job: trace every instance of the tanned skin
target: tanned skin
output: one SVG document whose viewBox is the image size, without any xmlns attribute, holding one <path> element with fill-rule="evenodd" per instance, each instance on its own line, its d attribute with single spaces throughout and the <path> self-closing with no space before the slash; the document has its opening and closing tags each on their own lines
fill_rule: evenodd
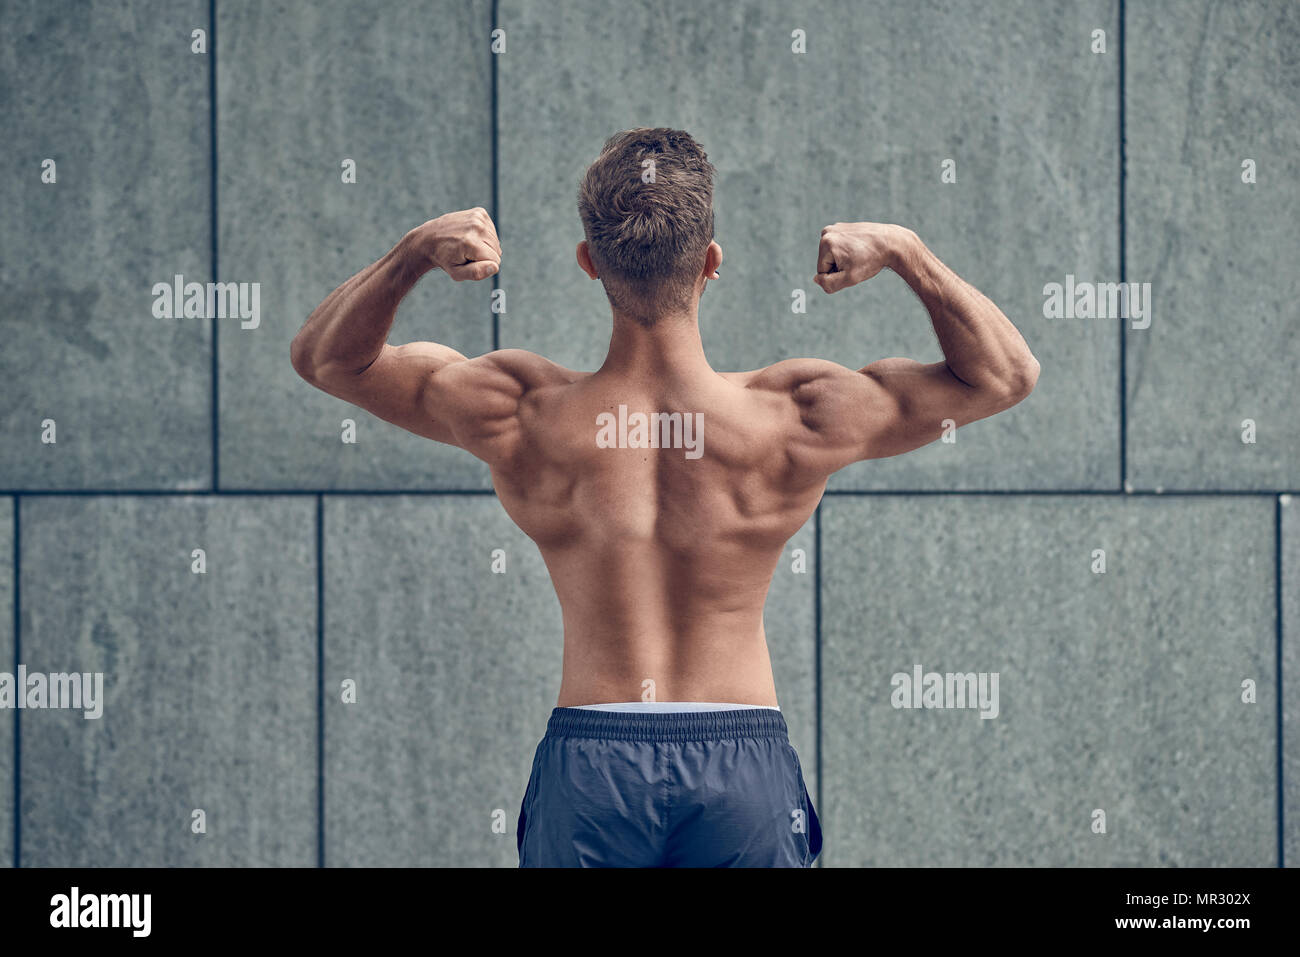
<svg viewBox="0 0 1300 957">
<path fill-rule="evenodd" d="M 856 371 L 826 360 L 798 358 L 748 372 L 714 372 L 705 356 L 697 323 L 699 298 L 723 261 L 716 241 L 702 255 L 690 310 L 664 314 L 649 328 L 615 310 L 609 353 L 596 372 L 576 372 L 526 350 L 506 349 L 471 358 L 436 342 L 386 343 L 400 301 L 428 271 L 441 270 L 456 281 L 484 280 L 497 273 L 503 254 L 494 225 L 483 208 L 443 214 L 407 233 L 389 253 L 341 285 L 314 311 L 292 344 L 292 365 L 306 381 L 395 425 L 436 441 L 460 447 L 488 464 L 499 500 L 511 518 L 539 546 L 563 610 L 563 676 L 557 706 L 640 700 L 644 679 L 654 680 L 656 700 L 777 705 L 762 616 L 767 590 L 784 545 L 812 514 L 832 473 L 859 460 L 898 455 L 939 439 L 946 418 L 959 427 L 1008 409 L 1034 389 L 1040 368 L 1022 337 L 997 306 L 940 262 L 910 229 L 879 223 L 837 223 L 822 230 L 815 281 L 828 293 L 838 293 L 890 268 L 907 282 L 928 309 L 946 361 L 926 364 L 903 358 L 880 359 Z M 679 449 L 598 448 L 597 415 L 629 411 L 704 412 L 703 456 L 691 460 Z M 599 278 L 584 241 L 577 248 L 578 265 L 593 279 Z"/>
</svg>

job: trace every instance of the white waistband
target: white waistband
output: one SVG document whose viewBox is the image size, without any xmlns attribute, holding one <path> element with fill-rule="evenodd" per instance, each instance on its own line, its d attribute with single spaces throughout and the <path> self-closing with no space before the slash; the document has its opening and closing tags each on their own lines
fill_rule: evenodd
<svg viewBox="0 0 1300 957">
<path fill-rule="evenodd" d="M 704 702 L 651 702 L 635 701 L 631 702 L 608 703 L 573 706 L 580 709 L 619 712 L 644 712 L 667 713 L 742 710 L 757 709 L 781 710 L 776 706 L 762 706 L 747 704 Z"/>
</svg>

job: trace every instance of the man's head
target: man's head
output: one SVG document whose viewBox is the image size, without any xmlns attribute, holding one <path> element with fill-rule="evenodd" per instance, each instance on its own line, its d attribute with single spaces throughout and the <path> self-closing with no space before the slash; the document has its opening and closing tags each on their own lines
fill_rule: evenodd
<svg viewBox="0 0 1300 957">
<path fill-rule="evenodd" d="M 648 327 L 665 314 L 693 311 L 705 281 L 721 260 L 720 249 L 713 243 L 712 189 L 714 168 L 700 146 L 687 132 L 665 128 L 639 128 L 612 135 L 587 171 L 579 187 L 578 208 L 587 239 L 578 248 L 578 261 L 591 276 L 600 278 L 613 308 Z"/>
</svg>

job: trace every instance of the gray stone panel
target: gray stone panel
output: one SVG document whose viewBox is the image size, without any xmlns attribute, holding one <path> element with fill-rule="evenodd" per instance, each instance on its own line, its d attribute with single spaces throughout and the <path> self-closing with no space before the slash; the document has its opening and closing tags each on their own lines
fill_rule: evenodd
<svg viewBox="0 0 1300 957">
<path fill-rule="evenodd" d="M 13 601 L 14 570 L 13 565 L 13 499 L 5 499 L 0 505 L 0 672 L 12 672 L 14 658 Z M 11 867 L 13 858 L 13 782 L 14 766 L 13 743 L 14 713 L 10 710 L 0 710 L 0 867 Z"/>
<path fill-rule="evenodd" d="M 27 866 L 312 866 L 317 859 L 317 669 L 315 504 L 312 498 L 31 498 L 22 500 L 22 660 L 31 672 L 103 672 L 103 717 L 87 720 L 79 710 L 26 710 L 22 717 L 22 865 Z M 193 810 L 206 812 L 206 834 L 191 833 Z M 206 550 L 206 573 L 192 572 L 195 548 Z"/>
<path fill-rule="evenodd" d="M 540 554 L 492 497 L 327 498 L 325 520 L 326 643 L 325 647 L 326 866 L 517 866 L 515 827 L 534 752 L 560 688 L 562 639 L 560 609 Z M 505 551 L 506 572 L 492 573 L 493 550 Z M 355 682 L 356 703 L 342 702 L 343 682 Z"/>
<path fill-rule="evenodd" d="M 1127 279 L 1151 283 L 1154 306 L 1149 329 L 1127 332 L 1128 476 L 1135 487 L 1176 489 L 1288 489 L 1300 486 L 1300 422 L 1294 414 L 1296 370 L 1300 365 L 1300 277 L 1295 265 L 1300 240 L 1300 133 L 1295 104 L 1300 95 L 1300 64 L 1294 56 L 1300 32 L 1300 7 L 1289 2 L 1219 4 L 1198 2 L 1131 3 L 1127 7 Z M 1243 161 L 1254 161 L 1256 183 L 1243 183 Z M 1243 443 L 1243 421 L 1255 421 L 1255 443 Z"/>
<path fill-rule="evenodd" d="M 563 630 L 560 609 L 540 553 L 491 497 L 328 498 L 326 510 L 326 863 L 330 866 L 517 866 L 515 827 L 533 756 L 560 687 Z M 781 701 L 812 790 L 816 783 L 813 691 L 812 527 L 796 535 L 778 572 L 767 609 L 767 628 Z M 808 574 L 788 572 L 795 546 L 808 551 Z M 491 572 L 494 549 L 505 551 L 506 573 Z M 355 681 L 356 703 L 343 702 L 344 681 Z M 505 831 L 493 831 L 494 815 Z"/>
<path fill-rule="evenodd" d="M 1071 274 L 1092 280 L 1118 279 L 1118 25 L 1116 4 L 1019 2 L 959 10 L 938 3 L 790 5 L 750 2 L 709 9 L 682 0 L 647 7 L 586 0 L 562 8 L 504 0 L 499 18 L 509 43 L 500 61 L 500 176 L 505 244 L 501 283 L 510 296 L 501 345 L 534 349 L 572 368 L 596 369 L 608 345 L 609 313 L 603 292 L 574 262 L 574 246 L 583 236 L 575 205 L 577 182 L 607 136 L 627 127 L 667 125 L 691 130 L 716 165 L 716 235 L 724 250 L 723 276 L 702 299 L 700 327 L 715 369 L 753 368 L 792 356 L 817 355 L 856 368 L 889 355 L 936 361 L 942 357 L 924 309 L 898 277 L 890 274 L 830 298 L 812 283 L 820 228 L 840 220 L 894 221 L 909 225 L 955 270 L 995 300 L 1020 328 L 1045 367 L 1036 393 L 1019 408 L 964 430 L 955 445 L 933 445 L 902 458 L 857 465 L 833 480 L 836 488 L 1115 488 L 1119 482 L 1118 335 L 1113 322 L 1045 320 L 1043 286 Z M 1089 51 L 1092 29 L 1106 29 L 1110 45 L 1105 55 Z M 940 183 L 941 163 L 956 160 L 957 183 Z M 807 314 L 791 313 L 796 288 L 807 292 Z M 793 30 L 805 30 L 808 52 L 792 54 Z"/>
<path fill-rule="evenodd" d="M 180 274 L 199 283 L 210 279 L 209 56 L 191 52 L 190 30 L 208 27 L 208 3 L 197 0 L 138 0 L 68 7 L 35 0 L 5 4 L 0 62 L 0 139 L 0 202 L 5 224 L 0 252 L 0 488 L 77 489 L 140 488 L 199 489 L 211 486 L 210 323 L 201 319 L 155 318 L 153 286 Z M 42 444 L 43 421 L 53 419 L 57 443 Z M 54 160 L 55 183 L 41 182 L 46 159 Z"/>
<path fill-rule="evenodd" d="M 223 488 L 489 488 L 487 468 L 464 452 L 416 437 L 308 386 L 289 365 L 289 344 L 310 313 L 332 290 L 387 252 L 410 228 L 445 212 L 492 204 L 489 4 L 484 0 L 438 8 L 414 0 L 299 4 L 223 1 L 217 5 L 218 84 L 219 264 L 222 280 L 260 283 L 260 325 L 253 330 L 231 320 L 219 326 L 221 484 Z M 433 340 L 474 356 L 492 350 L 491 282 L 456 284 L 442 272 L 429 273 L 401 305 L 390 342 Z M 357 444 L 340 441 L 344 418 L 357 422 Z M 356 162 L 356 183 L 342 182 L 345 158 Z"/>
<path fill-rule="evenodd" d="M 1272 866 L 1277 860 L 1273 501 L 1267 498 L 879 497 L 828 501 L 823 513 L 823 660 L 826 863 L 831 866 Z M 999 716 L 985 721 L 973 710 L 905 710 L 892 707 L 892 676 L 920 664 L 928 672 L 999 672 Z M 1242 681 L 1255 681 L 1259 703 L 1242 703 Z M 1092 572 L 1093 549 L 1106 552 L 1106 574 Z M 1107 833 L 1092 832 L 1094 809 L 1105 810 Z"/>
</svg>

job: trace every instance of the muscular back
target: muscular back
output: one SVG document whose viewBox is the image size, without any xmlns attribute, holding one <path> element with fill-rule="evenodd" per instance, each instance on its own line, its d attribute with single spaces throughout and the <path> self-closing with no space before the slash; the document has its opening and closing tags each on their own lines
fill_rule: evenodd
<svg viewBox="0 0 1300 957">
<path fill-rule="evenodd" d="M 802 527 L 815 508 L 825 484 L 800 468 L 792 453 L 795 434 L 804 427 L 792 398 L 754 386 L 755 374 L 721 374 L 681 383 L 573 373 L 529 356 L 518 361 L 535 369 L 541 381 L 521 399 L 511 454 L 491 463 L 494 485 L 507 513 L 537 544 L 549 568 L 564 614 L 566 669 L 559 704 L 639 699 L 645 678 L 653 680 L 659 700 L 713 700 L 776 704 L 761 615 L 767 591 L 784 543 Z M 600 448 L 598 417 L 607 412 L 617 422 L 620 404 L 630 414 L 658 412 L 692 415 L 703 427 L 689 456 L 686 448 Z"/>
</svg>

